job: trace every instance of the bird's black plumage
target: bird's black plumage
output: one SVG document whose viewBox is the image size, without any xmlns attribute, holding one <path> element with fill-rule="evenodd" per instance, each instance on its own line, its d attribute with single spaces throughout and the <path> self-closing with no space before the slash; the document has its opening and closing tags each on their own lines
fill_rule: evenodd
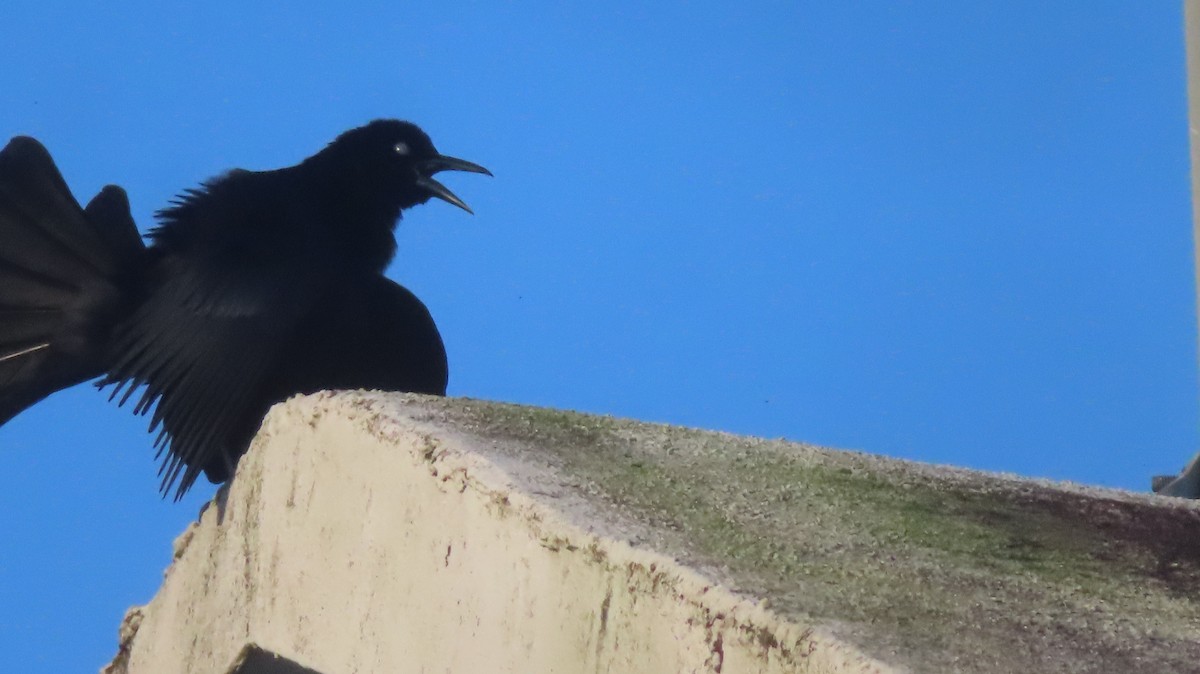
<svg viewBox="0 0 1200 674">
<path fill-rule="evenodd" d="M 135 413 L 151 413 L 151 429 L 163 458 L 161 490 L 181 496 L 203 471 L 213 482 L 226 480 L 269 407 L 291 395 L 325 389 L 372 388 L 445 394 L 448 375 L 444 346 L 428 310 L 412 293 L 382 276 L 396 249 L 393 231 L 402 210 L 436 197 L 470 211 L 466 204 L 431 176 L 441 170 L 489 173 L 478 165 L 438 154 L 426 133 L 408 122 L 380 120 L 344 133 L 318 153 L 295 166 L 261 173 L 235 169 L 185 193 L 160 213 L 146 247 L 137 233 L 123 190 L 110 185 L 81 210 L 45 149 L 33 139 L 18 136 L 0 154 L 0 424 L 57 389 L 96 377 L 120 403 L 133 402 Z"/>
</svg>

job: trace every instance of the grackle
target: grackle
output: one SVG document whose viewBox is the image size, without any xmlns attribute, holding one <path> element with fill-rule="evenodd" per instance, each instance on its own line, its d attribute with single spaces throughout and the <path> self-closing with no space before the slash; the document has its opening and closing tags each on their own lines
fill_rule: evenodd
<svg viewBox="0 0 1200 674">
<path fill-rule="evenodd" d="M 123 405 L 132 399 L 135 414 L 152 413 L 150 425 L 161 460 L 161 492 L 181 498 L 202 472 L 214 483 L 227 480 L 270 406 L 293 395 L 327 389 L 370 388 L 444 395 L 449 374 L 442 340 L 426 307 L 410 292 L 382 275 L 397 249 L 393 233 L 401 211 L 435 197 L 471 212 L 464 202 L 431 176 L 445 169 L 492 174 L 477 164 L 439 154 L 426 134 L 410 122 L 379 120 L 349 131 L 298 165 L 271 171 L 232 170 L 183 194 L 161 211 L 144 244 L 133 221 L 125 191 L 110 184 L 81 209 L 45 148 L 33 138 L 15 137 L 0 153 L 0 425 L 55 391 L 93 378 Z"/>
</svg>

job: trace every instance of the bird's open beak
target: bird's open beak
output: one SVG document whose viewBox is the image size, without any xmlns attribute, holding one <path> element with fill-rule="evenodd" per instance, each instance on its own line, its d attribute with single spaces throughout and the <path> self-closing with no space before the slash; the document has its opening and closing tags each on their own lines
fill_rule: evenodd
<svg viewBox="0 0 1200 674">
<path fill-rule="evenodd" d="M 486 174 L 492 176 L 489 170 L 477 164 L 464 160 L 443 155 L 439 155 L 423 163 L 420 170 L 421 175 L 417 179 L 416 184 L 428 191 L 431 195 L 458 207 L 472 214 L 474 213 L 467 204 L 445 186 L 431 176 L 440 171 L 452 170 Z"/>
</svg>

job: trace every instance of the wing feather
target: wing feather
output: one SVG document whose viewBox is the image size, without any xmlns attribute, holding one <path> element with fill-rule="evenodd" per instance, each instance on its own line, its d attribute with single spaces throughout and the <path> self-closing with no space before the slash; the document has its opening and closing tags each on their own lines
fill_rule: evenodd
<svg viewBox="0 0 1200 674">
<path fill-rule="evenodd" d="M 113 396 L 124 389 L 120 404 L 130 401 L 134 390 L 143 387 L 133 411 L 143 415 L 153 408 L 148 430 L 160 432 L 154 443 L 162 460 L 159 471 L 163 496 L 173 491 L 175 499 L 181 498 L 210 463 L 233 460 L 244 448 L 232 446 L 245 410 L 258 404 L 254 399 L 264 375 L 275 365 L 279 344 L 284 343 L 306 308 L 305 274 L 299 269 L 233 267 L 210 259 L 173 259 L 163 261 L 163 282 L 120 330 L 112 367 L 100 386 L 114 385 Z"/>
</svg>

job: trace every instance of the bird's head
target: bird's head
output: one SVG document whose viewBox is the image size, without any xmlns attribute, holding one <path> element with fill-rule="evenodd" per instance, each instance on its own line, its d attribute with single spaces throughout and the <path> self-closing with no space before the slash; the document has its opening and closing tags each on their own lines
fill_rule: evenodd
<svg viewBox="0 0 1200 674">
<path fill-rule="evenodd" d="M 396 120 L 376 120 L 366 125 L 344 132 L 322 151 L 310 159 L 328 166 L 333 165 L 356 185 L 402 209 L 425 203 L 433 196 L 472 213 L 466 203 L 432 176 L 436 173 L 449 170 L 463 171 L 493 175 L 486 168 L 471 162 L 440 154 L 426 133 L 412 123 Z"/>
</svg>

